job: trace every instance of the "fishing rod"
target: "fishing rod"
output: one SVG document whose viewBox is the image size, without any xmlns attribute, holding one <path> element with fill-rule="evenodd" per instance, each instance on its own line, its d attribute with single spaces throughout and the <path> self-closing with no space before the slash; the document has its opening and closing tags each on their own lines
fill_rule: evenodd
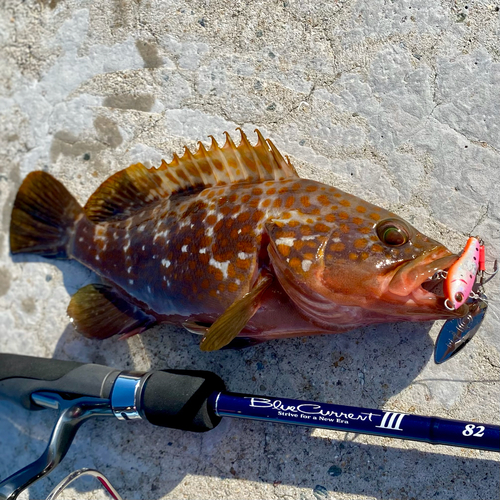
<svg viewBox="0 0 500 500">
<path fill-rule="evenodd" d="M 65 456 L 80 425 L 92 417 L 109 417 L 124 421 L 142 419 L 159 426 L 197 432 L 209 431 L 217 426 L 224 416 L 299 425 L 455 446 L 500 452 L 500 426 L 416 415 L 387 410 L 364 408 L 292 399 L 227 392 L 223 380 L 213 372 L 190 370 L 164 370 L 145 372 L 123 371 L 100 365 L 0 353 L 0 399 L 10 400 L 32 411 L 50 408 L 60 412 L 44 454 L 34 462 L 0 482 L 0 500 L 15 500 L 22 491 L 55 468 Z M 96 471 L 91 471 L 113 496 L 113 490 Z"/>
</svg>

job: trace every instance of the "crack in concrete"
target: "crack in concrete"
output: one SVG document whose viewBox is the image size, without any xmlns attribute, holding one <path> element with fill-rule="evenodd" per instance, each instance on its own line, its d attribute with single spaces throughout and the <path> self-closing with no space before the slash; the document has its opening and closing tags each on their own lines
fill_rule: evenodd
<svg viewBox="0 0 500 500">
<path fill-rule="evenodd" d="M 462 132 L 454 128 L 449 124 L 439 119 L 434 113 L 437 108 L 442 104 L 436 103 L 435 105 L 429 114 L 427 119 L 432 118 L 442 125 L 446 127 L 462 137 L 472 144 L 479 146 L 485 147 L 489 149 L 497 154 L 500 154 L 500 150 L 499 150 L 485 141 L 482 141 L 478 139 L 474 139 L 468 136 Z"/>
<path fill-rule="evenodd" d="M 490 205 L 490 201 L 488 201 L 486 205 L 484 207 L 484 211 L 479 217 L 477 221 L 469 232 L 470 235 L 473 235 L 477 227 L 483 223 L 489 213 Z"/>
<path fill-rule="evenodd" d="M 295 110 L 299 109 L 302 104 L 305 104 L 310 107 L 311 105 L 312 95 L 316 88 L 316 82 L 313 82 L 312 86 L 309 92 L 297 105 L 292 107 L 288 112 L 287 114 L 283 116 L 283 120 L 291 115 Z"/>
<path fill-rule="evenodd" d="M 484 354 L 483 353 L 482 357 L 490 366 L 496 369 L 500 369 L 500 365 L 493 362 L 488 355 Z M 500 379 L 495 379 L 493 380 L 487 381 L 483 380 L 480 382 L 499 382 L 500 380 Z"/>
<path fill-rule="evenodd" d="M 153 130 L 160 121 L 165 118 L 166 111 L 162 111 L 161 113 L 158 113 L 160 116 L 152 121 L 153 122 L 143 126 L 136 135 L 134 139 L 138 140 L 145 134 L 150 131 Z"/>
</svg>

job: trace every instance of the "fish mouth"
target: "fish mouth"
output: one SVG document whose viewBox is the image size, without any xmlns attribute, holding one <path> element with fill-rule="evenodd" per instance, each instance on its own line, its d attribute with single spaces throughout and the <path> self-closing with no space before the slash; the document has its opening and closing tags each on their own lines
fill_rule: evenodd
<svg viewBox="0 0 500 500">
<path fill-rule="evenodd" d="M 461 317 L 468 313 L 468 306 L 464 304 L 456 310 L 450 310 L 445 307 L 445 298 L 443 290 L 444 278 L 439 271 L 446 271 L 457 261 L 458 255 L 452 253 L 445 248 L 441 247 L 405 263 L 398 267 L 391 280 L 388 289 L 390 293 L 396 295 L 400 300 L 404 301 L 406 306 L 415 305 L 414 314 L 425 314 L 432 311 L 442 317 Z"/>
</svg>

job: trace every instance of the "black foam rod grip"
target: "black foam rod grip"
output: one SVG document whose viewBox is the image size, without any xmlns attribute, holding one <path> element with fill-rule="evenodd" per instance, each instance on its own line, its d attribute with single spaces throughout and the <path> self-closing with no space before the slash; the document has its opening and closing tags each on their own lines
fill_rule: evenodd
<svg viewBox="0 0 500 500">
<path fill-rule="evenodd" d="M 91 364 L 84 364 L 76 362 L 0 353 L 0 399 L 5 399 L 13 401 L 30 410 L 39 410 L 43 409 L 32 401 L 31 396 L 32 392 L 43 391 L 56 392 L 68 398 L 75 398 L 85 396 L 108 399 L 113 384 L 120 371 L 106 366 Z"/>
<path fill-rule="evenodd" d="M 150 423 L 160 426 L 196 432 L 203 432 L 213 429 L 222 419 L 214 413 L 210 400 L 213 395 L 225 390 L 225 385 L 221 378 L 214 373 L 203 371 L 173 370 L 153 372 L 145 382 L 140 402 L 141 411 Z"/>
</svg>

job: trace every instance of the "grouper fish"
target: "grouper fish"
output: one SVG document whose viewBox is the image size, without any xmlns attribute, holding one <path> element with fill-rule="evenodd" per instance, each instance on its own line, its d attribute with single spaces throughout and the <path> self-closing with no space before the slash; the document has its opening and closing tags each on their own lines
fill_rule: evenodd
<svg viewBox="0 0 500 500">
<path fill-rule="evenodd" d="M 67 311 L 77 330 L 87 337 L 103 339 L 113 335 L 132 336 L 160 323 L 183 325 L 187 330 L 203 335 L 201 350 L 212 351 L 242 341 L 252 343 L 264 340 L 305 335 L 343 332 L 364 325 L 385 322 L 437 320 L 465 316 L 467 305 L 451 311 L 445 307 L 443 297 L 428 290 L 424 283 L 439 270 L 446 270 L 459 258 L 438 242 L 430 239 L 395 214 L 326 184 L 299 178 L 289 159 L 285 159 L 270 140 L 265 140 L 258 130 L 256 146 L 252 146 L 242 130 L 238 147 L 227 133 L 223 148 L 212 138 L 208 150 L 201 142 L 194 155 L 187 147 L 182 157 L 149 169 L 138 163 L 114 174 L 95 191 L 83 208 L 58 180 L 43 171 L 30 172 L 20 187 L 13 208 L 10 230 L 11 253 L 33 253 L 49 257 L 75 259 L 102 277 L 102 282 L 85 286 L 72 297 Z"/>
</svg>

